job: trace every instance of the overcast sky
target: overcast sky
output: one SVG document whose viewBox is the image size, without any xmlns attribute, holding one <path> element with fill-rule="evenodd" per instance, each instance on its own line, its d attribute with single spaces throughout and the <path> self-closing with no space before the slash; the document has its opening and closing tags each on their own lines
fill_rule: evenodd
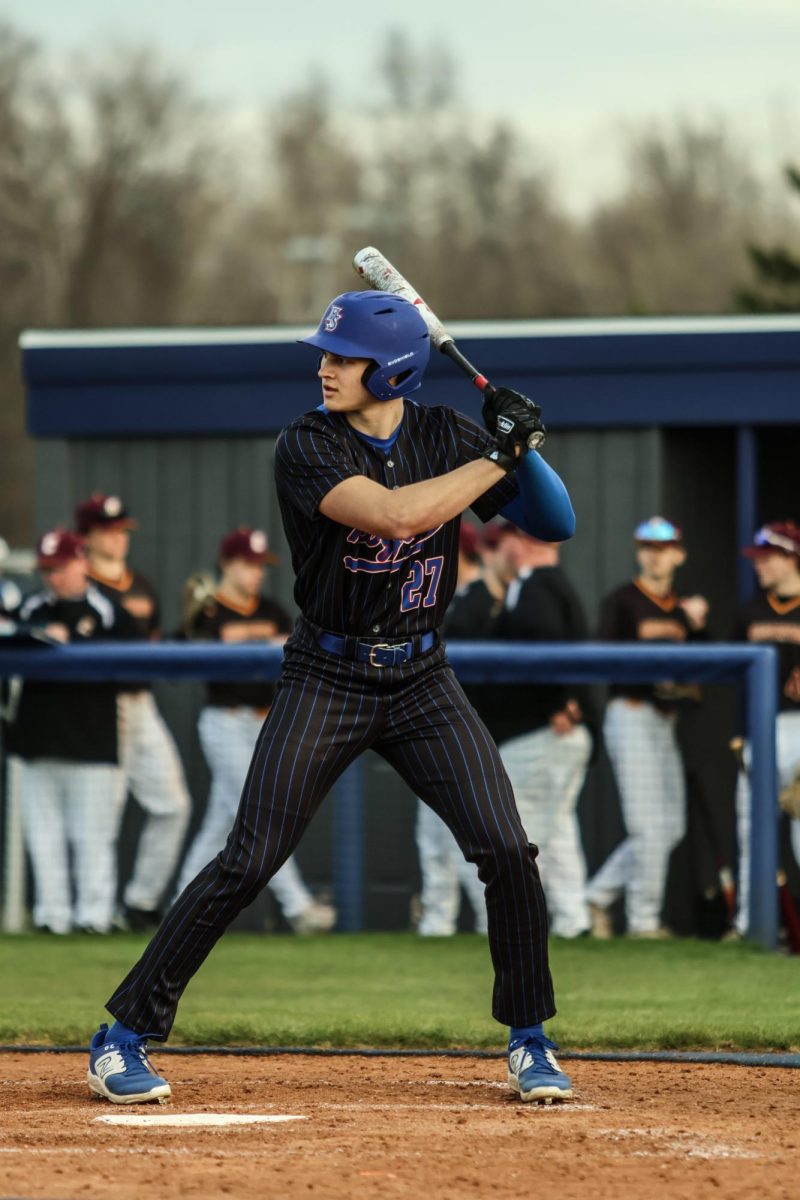
<svg viewBox="0 0 800 1200">
<path fill-rule="evenodd" d="M 376 60 L 389 30 L 401 27 L 417 46 L 442 47 L 454 59 L 463 102 L 480 120 L 496 115 L 512 119 L 550 163 L 574 207 L 613 188 L 620 126 L 647 118 L 722 116 L 742 135 L 762 172 L 788 157 L 800 156 L 800 0 L 459 0 L 336 0 L 134 0 L 0 0 L 0 16 L 33 36 L 57 59 L 122 39 L 152 44 L 184 71 L 198 91 L 241 117 L 293 91 L 317 67 L 325 71 L 339 95 L 365 103 L 378 83 Z"/>
</svg>

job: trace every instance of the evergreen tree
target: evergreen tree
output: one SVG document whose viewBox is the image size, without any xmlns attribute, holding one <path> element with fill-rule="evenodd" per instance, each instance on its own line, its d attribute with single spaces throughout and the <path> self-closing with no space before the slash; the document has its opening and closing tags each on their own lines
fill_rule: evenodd
<svg viewBox="0 0 800 1200">
<path fill-rule="evenodd" d="M 752 287 L 739 290 L 735 298 L 739 311 L 752 312 L 800 312 L 800 257 L 785 246 L 777 245 L 769 248 L 749 244 L 748 253 L 757 279 Z M 800 200 L 800 171 L 788 165 L 785 169 L 785 178 Z"/>
</svg>

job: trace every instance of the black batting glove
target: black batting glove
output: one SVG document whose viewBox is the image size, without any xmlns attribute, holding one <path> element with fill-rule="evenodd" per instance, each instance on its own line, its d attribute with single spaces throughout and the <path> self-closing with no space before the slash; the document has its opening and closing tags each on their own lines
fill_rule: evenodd
<svg viewBox="0 0 800 1200">
<path fill-rule="evenodd" d="M 536 449 L 544 443 L 545 428 L 540 418 L 542 409 L 528 397 L 512 389 L 501 387 L 496 389 L 486 388 L 482 412 L 483 418 L 487 429 L 508 453 L 513 453 L 513 445 L 519 445 L 526 449 Z"/>
<path fill-rule="evenodd" d="M 524 453 L 529 449 L 538 449 L 545 441 L 545 428 L 540 419 L 541 408 L 528 398 L 515 390 L 502 387 L 498 389 L 486 389 L 482 413 L 487 429 L 493 435 L 499 458 L 492 447 L 484 456 L 496 462 L 507 470 L 515 469 Z"/>
</svg>

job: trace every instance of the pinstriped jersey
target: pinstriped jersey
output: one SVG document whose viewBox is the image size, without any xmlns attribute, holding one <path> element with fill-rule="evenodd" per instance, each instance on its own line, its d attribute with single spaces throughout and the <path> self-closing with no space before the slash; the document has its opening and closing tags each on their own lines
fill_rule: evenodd
<svg viewBox="0 0 800 1200">
<path fill-rule="evenodd" d="M 392 489 L 440 476 L 480 457 L 492 440 L 486 430 L 452 408 L 420 405 L 406 399 L 397 438 L 387 451 L 373 445 L 359 435 L 343 415 L 318 408 L 294 420 L 281 434 L 276 445 L 275 473 L 278 496 L 296 578 L 294 597 L 304 616 L 316 626 L 338 633 L 394 640 L 438 628 L 456 586 L 459 517 L 405 540 L 388 539 L 334 522 L 319 512 L 319 504 L 331 489 L 350 476 L 362 475 Z M 518 494 L 518 484 L 511 474 L 492 487 L 471 506 L 482 521 L 490 520 Z"/>
</svg>

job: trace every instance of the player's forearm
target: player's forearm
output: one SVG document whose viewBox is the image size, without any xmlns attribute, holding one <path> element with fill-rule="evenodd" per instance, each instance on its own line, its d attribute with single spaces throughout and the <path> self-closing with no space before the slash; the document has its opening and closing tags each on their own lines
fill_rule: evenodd
<svg viewBox="0 0 800 1200">
<path fill-rule="evenodd" d="M 319 506 L 322 515 L 343 525 L 384 538 L 402 540 L 433 529 L 459 515 L 478 498 L 503 478 L 503 469 L 486 459 L 478 459 L 443 475 L 394 489 L 390 489 L 363 476 L 352 476 L 338 484 L 324 497 Z"/>
<path fill-rule="evenodd" d="M 375 529 L 375 533 L 396 538 L 405 538 L 435 528 L 459 515 L 478 498 L 502 479 L 505 473 L 502 469 L 486 459 L 478 459 L 441 476 L 409 485 L 387 492 L 386 515 L 392 529 L 385 531 Z"/>
</svg>

